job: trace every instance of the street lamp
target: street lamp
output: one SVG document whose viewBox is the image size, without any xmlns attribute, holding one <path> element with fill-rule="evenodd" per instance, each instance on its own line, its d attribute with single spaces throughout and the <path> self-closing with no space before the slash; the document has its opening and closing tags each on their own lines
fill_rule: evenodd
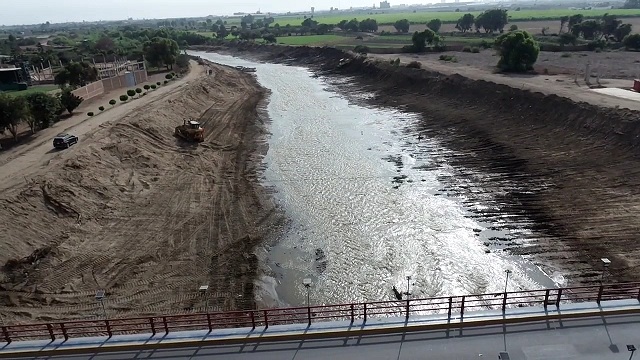
<svg viewBox="0 0 640 360">
<path fill-rule="evenodd" d="M 312 280 L 310 278 L 307 278 L 303 279 L 303 285 L 305 286 L 307 293 L 307 307 L 311 306 L 310 305 L 310 288 L 312 284 Z"/>
<path fill-rule="evenodd" d="M 637 350 L 635 346 L 633 345 L 627 345 L 627 348 L 630 353 L 631 351 L 631 354 L 629 360 L 631 360 L 633 356 L 635 351 Z"/>
<path fill-rule="evenodd" d="M 510 267 L 505 270 L 506 275 L 505 286 L 504 293 L 508 292 L 507 291 L 508 283 L 510 274 L 513 272 Z"/>
<path fill-rule="evenodd" d="M 407 284 L 407 291 L 406 289 L 405 295 L 407 296 L 407 300 L 409 300 L 409 297 L 411 294 L 409 290 L 410 290 L 410 281 L 412 277 L 409 275 L 406 276 Z"/>
<path fill-rule="evenodd" d="M 208 292 L 209 286 L 207 285 L 201 285 L 198 290 L 201 295 L 205 297 L 205 312 L 208 313 L 208 300 L 209 302 Z"/>
<path fill-rule="evenodd" d="M 307 291 L 307 298 L 308 318 L 308 323 L 310 327 L 311 325 L 311 318 L 310 299 L 310 288 L 312 284 L 312 280 L 309 278 L 304 278 L 303 280 L 303 284 L 305 287 Z"/>
<path fill-rule="evenodd" d="M 106 296 L 105 291 L 106 290 L 98 290 L 95 295 L 95 297 L 96 301 L 100 303 L 103 311 L 103 315 L 105 320 L 107 320 L 106 308 L 105 307 L 104 301 Z"/>
<path fill-rule="evenodd" d="M 603 283 L 605 278 L 605 274 L 611 263 L 611 261 L 607 258 L 601 258 L 601 261 L 603 265 L 603 268 L 601 276 L 601 284 Z"/>
</svg>

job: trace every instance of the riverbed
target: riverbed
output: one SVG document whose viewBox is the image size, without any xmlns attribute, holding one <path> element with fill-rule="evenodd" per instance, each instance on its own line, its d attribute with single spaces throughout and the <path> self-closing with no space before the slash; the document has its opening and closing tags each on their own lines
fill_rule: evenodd
<svg viewBox="0 0 640 360">
<path fill-rule="evenodd" d="M 290 220 L 286 230 L 272 243 L 266 244 L 258 252 L 265 273 L 258 283 L 257 297 L 261 306 L 301 305 L 305 303 L 308 289 L 311 304 L 393 300 L 392 287 L 419 297 L 498 292 L 549 287 L 563 283 L 562 274 L 547 274 L 529 258 L 509 255 L 503 248 L 517 246 L 525 247 L 536 235 L 525 220 L 512 221 L 508 215 L 500 216 L 501 207 L 495 196 L 510 191 L 509 184 L 497 184 L 488 191 L 482 191 L 474 180 L 491 175 L 453 166 L 446 161 L 451 152 L 437 140 L 418 130 L 423 119 L 419 115 L 393 108 L 378 108 L 364 105 L 358 100 L 368 97 L 366 93 L 348 90 L 349 78 L 320 78 L 307 68 L 254 62 L 212 53 L 193 53 L 206 59 L 226 65 L 255 67 L 258 82 L 270 91 L 266 109 L 271 133 L 262 184 L 273 188 L 275 200 Z M 307 290 L 303 284 L 304 279 L 311 279 L 311 285 Z M 491 211 L 492 217 L 477 216 Z"/>
</svg>

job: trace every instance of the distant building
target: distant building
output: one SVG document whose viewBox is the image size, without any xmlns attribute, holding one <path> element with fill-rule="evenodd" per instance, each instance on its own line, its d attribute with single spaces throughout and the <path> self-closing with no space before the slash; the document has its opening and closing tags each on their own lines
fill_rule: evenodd
<svg viewBox="0 0 640 360">
<path fill-rule="evenodd" d="M 387 1 L 381 1 L 380 4 L 379 8 L 382 9 L 389 9 L 391 7 L 389 2 Z"/>
</svg>

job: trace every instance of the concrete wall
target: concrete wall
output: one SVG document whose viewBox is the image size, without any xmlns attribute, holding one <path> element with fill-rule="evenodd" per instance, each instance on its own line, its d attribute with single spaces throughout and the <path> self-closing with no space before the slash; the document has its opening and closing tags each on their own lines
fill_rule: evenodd
<svg viewBox="0 0 640 360">
<path fill-rule="evenodd" d="M 86 100 L 93 98 L 93 97 L 102 95 L 105 91 L 102 81 L 97 81 L 72 91 L 73 94 L 82 98 Z"/>
<path fill-rule="evenodd" d="M 127 85 L 125 74 L 106 79 L 103 79 L 102 82 L 105 92 L 124 87 L 128 86 Z M 148 81 L 148 77 L 146 69 L 139 70 L 133 71 L 134 77 L 137 85 Z"/>
</svg>

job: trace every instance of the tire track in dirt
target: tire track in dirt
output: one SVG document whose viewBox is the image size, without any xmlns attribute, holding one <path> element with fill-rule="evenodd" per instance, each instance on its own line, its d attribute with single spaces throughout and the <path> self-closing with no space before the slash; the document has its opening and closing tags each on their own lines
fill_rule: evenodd
<svg viewBox="0 0 640 360">
<path fill-rule="evenodd" d="M 71 237 L 58 243 L 54 252 L 34 265 L 24 264 L 30 270 L 26 282 L 7 284 L 7 291 L 0 291 L 0 308 L 7 309 L 10 319 L 32 321 L 41 318 L 74 318 L 93 315 L 98 311 L 93 296 L 97 281 L 107 292 L 107 311 L 119 317 L 158 313 L 190 312 L 203 301 L 196 290 L 203 283 L 209 283 L 211 293 L 219 294 L 209 302 L 214 307 L 235 306 L 236 302 L 224 294 L 246 295 L 247 283 L 252 284 L 256 272 L 246 271 L 254 266 L 252 250 L 268 227 L 268 221 L 258 230 L 252 227 L 260 218 L 269 219 L 269 215 L 262 212 L 263 205 L 256 202 L 259 186 L 244 179 L 245 163 L 252 160 L 253 144 L 264 132 L 255 117 L 255 105 L 263 93 L 251 75 L 220 66 L 215 67 L 215 76 L 204 76 L 131 112 L 123 118 L 106 125 L 75 149 L 75 158 L 64 161 L 60 169 L 51 169 L 46 177 L 61 190 L 51 196 L 62 196 L 67 190 L 101 199 L 99 203 L 83 198 L 69 200 L 70 206 L 81 213 L 82 223 L 68 231 Z M 186 117 L 199 118 L 206 130 L 206 141 L 197 147 L 173 137 L 173 129 Z M 248 206 L 253 208 L 257 219 L 248 222 Z M 41 293 L 35 296 L 26 289 L 35 285 Z M 70 175 L 62 170 L 72 164 L 76 175 Z M 2 299 L 13 299 L 12 306 L 3 307 Z M 235 184 L 239 179 L 246 183 L 241 186 Z M 76 190 L 82 182 L 82 192 Z"/>
</svg>

